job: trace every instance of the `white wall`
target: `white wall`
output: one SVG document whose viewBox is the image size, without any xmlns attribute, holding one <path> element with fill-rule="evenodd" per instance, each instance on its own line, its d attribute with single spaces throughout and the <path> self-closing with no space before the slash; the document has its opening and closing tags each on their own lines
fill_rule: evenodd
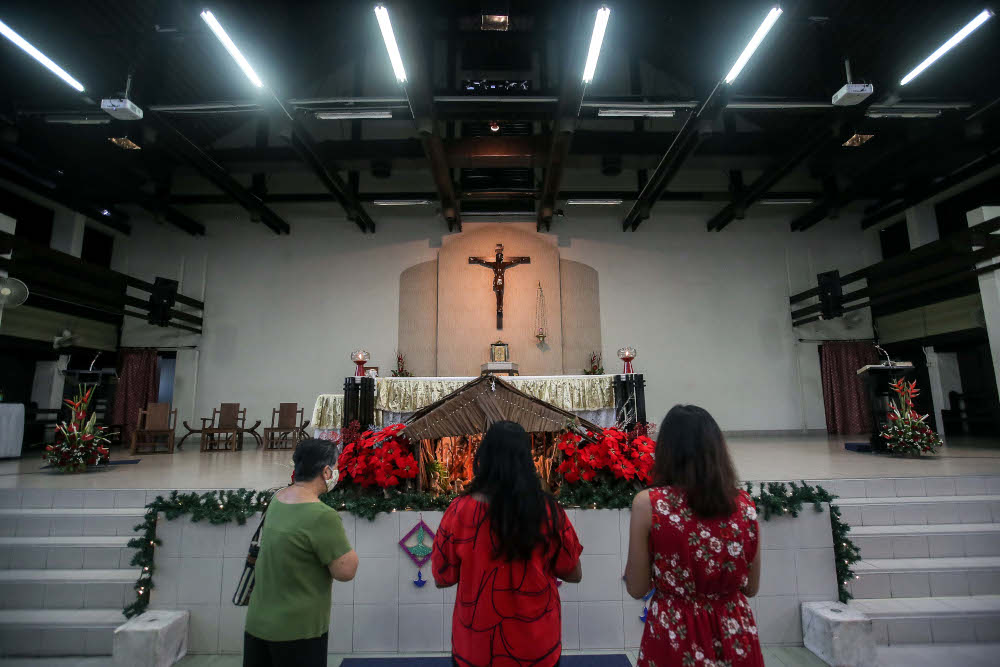
<svg viewBox="0 0 1000 667">
<path fill-rule="evenodd" d="M 857 217 L 846 215 L 798 234 L 788 232 L 788 217 L 752 215 L 719 233 L 706 233 L 705 222 L 716 209 L 661 205 L 636 233 L 621 233 L 619 221 L 624 211 L 603 211 L 557 218 L 553 226 L 562 259 L 585 263 L 598 271 L 605 368 L 617 371 L 616 349 L 629 343 L 638 349 L 637 370 L 647 376 L 647 413 L 656 421 L 676 402 L 698 403 L 710 410 L 726 430 L 794 430 L 824 427 L 816 343 L 798 343 L 798 338 L 869 337 L 870 325 L 862 319 L 845 331 L 843 323 L 820 323 L 792 330 L 787 296 L 815 285 L 815 273 L 837 268 L 846 273 L 879 260 L 877 237 L 858 233 Z M 354 371 L 347 355 L 358 346 L 371 351 L 373 365 L 391 369 L 397 344 L 399 276 L 409 266 L 435 259 L 447 226 L 437 217 L 376 212 L 377 234 L 363 235 L 331 207 L 297 205 L 276 208 L 291 224 L 292 235 L 279 237 L 248 221 L 244 210 L 219 206 L 191 211 L 208 226 L 208 237 L 198 239 L 152 222 L 135 219 L 133 235 L 116 241 L 114 268 L 151 281 L 157 275 L 181 280 L 181 292 L 206 301 L 204 336 L 178 335 L 127 319 L 122 345 L 197 345 L 199 353 L 178 357 L 177 382 L 189 388 L 175 394 L 180 420 L 207 415 L 222 401 L 238 401 L 249 408 L 248 417 L 267 419 L 279 401 L 296 401 L 309 408 L 318 393 L 341 391 L 344 376 Z"/>
</svg>

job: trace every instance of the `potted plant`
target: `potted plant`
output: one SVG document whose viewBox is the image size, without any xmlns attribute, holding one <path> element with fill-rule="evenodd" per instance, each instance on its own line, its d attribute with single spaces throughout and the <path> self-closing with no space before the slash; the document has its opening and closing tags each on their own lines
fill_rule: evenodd
<svg viewBox="0 0 1000 667">
<path fill-rule="evenodd" d="M 81 387 L 74 400 L 64 399 L 65 404 L 72 410 L 72 418 L 69 424 L 64 421 L 56 427 L 56 437 L 54 443 L 45 447 L 43 458 L 61 472 L 85 472 L 89 466 L 109 463 L 110 456 L 108 447 L 109 441 L 105 434 L 105 427 L 96 425 L 96 413 L 87 418 L 87 412 L 95 387 L 91 386 L 85 390 Z"/>
<path fill-rule="evenodd" d="M 919 415 L 914 408 L 913 398 L 920 394 L 915 381 L 909 382 L 901 378 L 890 385 L 897 398 L 891 402 L 891 407 L 888 414 L 889 426 L 880 434 L 886 441 L 886 447 L 890 453 L 918 456 L 924 453 L 934 453 L 941 444 L 941 440 L 937 433 L 924 422 L 928 415 Z"/>
</svg>

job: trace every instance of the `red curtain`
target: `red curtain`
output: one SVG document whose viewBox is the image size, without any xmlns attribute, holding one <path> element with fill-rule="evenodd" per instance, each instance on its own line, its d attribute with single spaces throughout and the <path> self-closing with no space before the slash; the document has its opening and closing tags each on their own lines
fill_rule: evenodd
<svg viewBox="0 0 1000 667">
<path fill-rule="evenodd" d="M 127 446 L 131 443 L 132 435 L 137 426 L 139 411 L 146 408 L 148 403 L 156 402 L 158 396 L 159 380 L 157 349 L 129 349 L 120 351 L 119 380 L 115 394 L 112 415 L 112 423 L 122 425 L 122 443 Z"/>
<path fill-rule="evenodd" d="M 871 412 L 861 379 L 857 374 L 857 370 L 866 365 L 878 363 L 878 356 L 873 344 L 865 342 L 831 342 L 820 345 L 822 387 L 828 434 L 852 434 L 869 433 L 871 429 Z"/>
</svg>

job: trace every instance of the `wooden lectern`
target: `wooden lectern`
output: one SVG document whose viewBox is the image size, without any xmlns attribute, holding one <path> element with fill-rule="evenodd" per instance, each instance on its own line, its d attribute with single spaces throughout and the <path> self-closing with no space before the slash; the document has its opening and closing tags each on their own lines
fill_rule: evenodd
<svg viewBox="0 0 1000 667">
<path fill-rule="evenodd" d="M 877 453 L 886 452 L 885 440 L 879 435 L 886 429 L 889 423 L 887 415 L 890 409 L 890 402 L 895 398 L 895 394 L 889 385 L 900 378 L 913 379 L 915 372 L 912 362 L 894 362 L 890 365 L 884 364 L 867 365 L 857 371 L 863 382 L 869 402 L 872 420 L 870 443 L 872 451 Z"/>
</svg>

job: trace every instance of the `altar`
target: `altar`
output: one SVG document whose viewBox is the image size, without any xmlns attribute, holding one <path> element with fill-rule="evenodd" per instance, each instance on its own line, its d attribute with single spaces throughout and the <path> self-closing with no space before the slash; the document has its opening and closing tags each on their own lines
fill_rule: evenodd
<svg viewBox="0 0 1000 667">
<path fill-rule="evenodd" d="M 612 426 L 619 420 L 617 416 L 620 391 L 616 391 L 616 383 L 627 377 L 641 382 L 642 375 L 619 376 L 613 375 L 560 375 L 556 376 L 521 376 L 503 377 L 504 381 L 521 391 L 600 426 Z M 378 426 L 403 422 L 419 410 L 438 401 L 470 382 L 475 377 L 390 377 L 369 379 L 346 378 L 345 393 L 366 391 L 365 387 L 373 381 L 373 425 Z M 350 422 L 352 409 L 345 405 L 345 394 L 322 394 L 317 399 L 313 417 L 316 438 L 334 439 L 342 426 Z"/>
</svg>

